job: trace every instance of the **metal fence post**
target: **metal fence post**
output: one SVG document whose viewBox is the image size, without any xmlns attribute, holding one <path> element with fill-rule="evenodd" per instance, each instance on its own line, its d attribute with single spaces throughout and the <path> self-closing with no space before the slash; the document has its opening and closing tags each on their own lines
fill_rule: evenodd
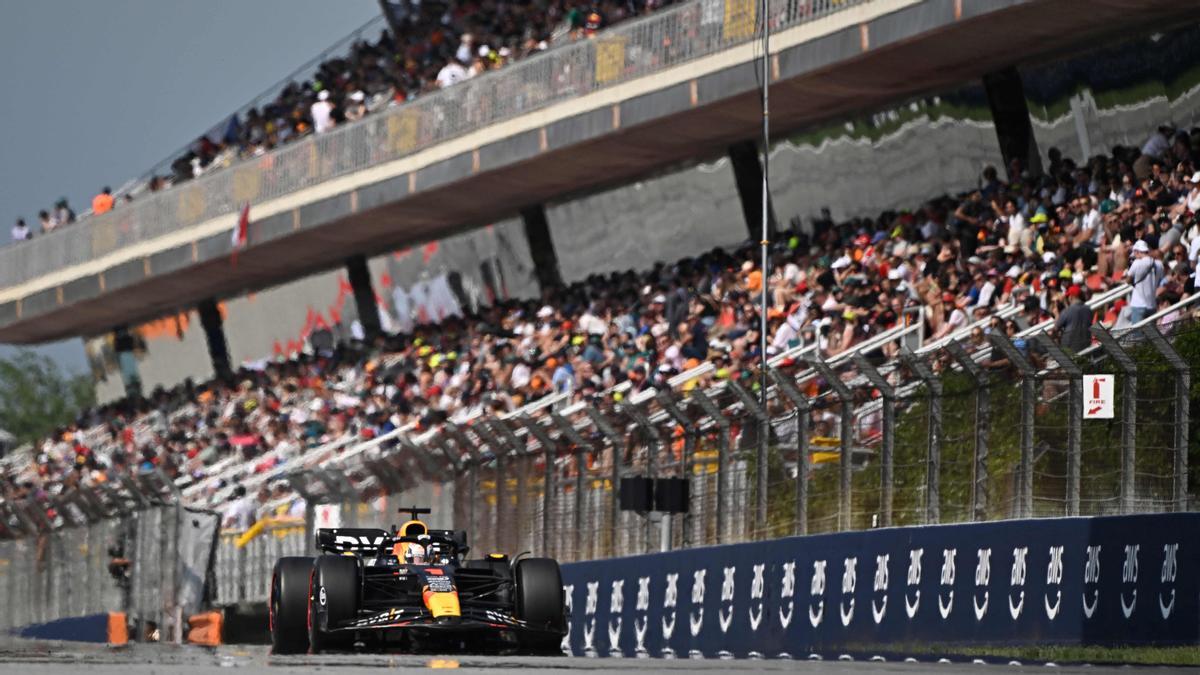
<svg viewBox="0 0 1200 675">
<path fill-rule="evenodd" d="M 493 513 L 492 529 L 495 540 L 494 549 L 500 551 L 515 551 L 511 535 L 513 527 L 520 528 L 525 525 L 516 518 L 505 518 L 508 505 L 507 485 L 508 449 L 500 440 L 493 435 L 485 420 L 478 420 L 471 428 L 492 452 L 495 463 L 495 493 L 496 507 Z"/>
<path fill-rule="evenodd" d="M 692 472 L 690 464 L 696 436 L 695 424 L 686 415 L 682 406 L 684 402 L 677 399 L 673 392 L 664 389 L 656 392 L 655 397 L 663 411 L 683 430 L 683 447 L 679 462 L 679 477 L 690 484 Z M 682 516 L 682 527 L 681 540 L 684 547 L 690 546 L 694 540 L 692 529 L 694 520 L 690 502 L 687 509 Z M 692 496 L 689 489 L 689 502 Z"/>
<path fill-rule="evenodd" d="M 1175 511 L 1186 511 L 1188 507 L 1188 453 L 1190 373 L 1190 366 L 1169 343 L 1158 329 L 1152 325 L 1147 325 L 1140 328 L 1141 333 L 1167 362 L 1175 373 L 1174 438 L 1174 480 L 1173 499 Z"/>
<path fill-rule="evenodd" d="M 1007 337 L 994 332 L 988 334 L 987 338 L 994 348 L 999 350 L 1018 373 L 1021 379 L 1020 444 L 1020 456 L 1018 472 L 1018 485 L 1015 518 L 1028 518 L 1032 516 L 1032 483 L 1034 428 L 1034 417 L 1036 402 L 1036 370 L 1025 357 Z"/>
<path fill-rule="evenodd" d="M 477 504 L 480 494 L 480 474 L 482 461 L 478 450 L 456 424 L 446 424 L 443 429 L 444 433 L 459 447 L 460 453 L 467 455 L 468 459 L 464 464 L 464 468 L 469 468 L 471 474 L 468 483 L 468 510 L 467 517 L 470 527 L 471 535 L 474 536 L 481 531 L 478 520 L 478 511 Z"/>
<path fill-rule="evenodd" d="M 761 437 L 756 445 L 756 484 L 755 519 L 759 527 L 765 528 L 768 522 L 768 495 L 769 457 L 767 453 L 767 444 Z M 770 435 L 769 415 L 759 404 L 758 400 L 749 393 L 745 388 L 735 381 L 728 380 L 725 387 L 738 399 L 746 413 L 753 417 L 757 423 L 758 433 L 764 435 Z M 766 530 L 759 531 L 760 538 L 766 535 Z"/>
<path fill-rule="evenodd" d="M 944 347 L 945 351 L 958 363 L 973 382 L 975 394 L 973 473 L 970 496 L 972 522 L 986 520 L 989 502 L 988 495 L 988 430 L 990 423 L 990 397 L 987 374 L 972 358 L 958 341 L 950 341 Z"/>
<path fill-rule="evenodd" d="M 691 398 L 713 421 L 719 427 L 718 440 L 718 459 L 717 482 L 716 514 L 716 533 L 717 543 L 728 543 L 728 508 L 726 502 L 728 495 L 727 483 L 728 477 L 729 432 L 730 424 L 713 401 L 703 392 L 698 388 L 693 390 Z"/>
<path fill-rule="evenodd" d="M 797 535 L 807 534 L 808 484 L 810 463 L 808 419 L 810 408 L 810 402 L 799 390 L 791 378 L 774 368 L 770 368 L 768 372 L 783 396 L 789 400 L 795 408 L 797 419 L 797 454 L 795 488 L 795 504 L 793 533 Z"/>
<path fill-rule="evenodd" d="M 626 413 L 633 421 L 636 426 L 640 428 L 648 435 L 650 442 L 647 452 L 646 467 L 646 478 L 653 480 L 655 476 L 655 456 L 662 454 L 663 446 L 663 441 L 660 431 L 636 404 L 629 403 L 618 407 L 620 411 Z M 649 514 L 646 513 L 644 525 L 643 553 L 650 553 L 653 527 Z"/>
<path fill-rule="evenodd" d="M 1122 404 L 1121 413 L 1122 434 L 1121 445 L 1120 512 L 1126 514 L 1133 512 L 1136 501 L 1135 471 L 1136 467 L 1136 415 L 1138 384 L 1136 362 L 1112 335 L 1100 325 L 1093 325 L 1090 330 L 1103 352 L 1108 355 L 1121 371 L 1124 377 L 1121 395 Z"/>
<path fill-rule="evenodd" d="M 927 498 L 925 520 L 927 524 L 936 524 L 940 522 L 940 489 L 941 443 L 943 435 L 943 409 L 942 405 L 943 391 L 942 381 L 935 376 L 927 361 L 911 351 L 905 350 L 900 356 L 901 361 L 926 385 L 929 406 L 928 419 Z"/>
<path fill-rule="evenodd" d="M 612 460 L 611 464 L 610 535 L 609 547 L 607 554 L 612 555 L 618 545 L 619 524 L 621 515 L 619 497 L 619 492 L 625 448 L 622 437 L 601 413 L 595 407 L 584 407 L 584 412 L 592 421 L 598 431 L 608 439 L 611 449 Z"/>
<path fill-rule="evenodd" d="M 559 429 L 561 435 L 574 445 L 573 455 L 576 461 L 575 493 L 573 499 L 572 530 L 574 555 L 576 560 L 581 559 L 582 555 L 582 541 L 585 476 L 587 469 L 586 453 L 593 449 L 591 444 L 578 432 L 570 421 L 556 413 L 551 413 L 550 419 Z"/>
<path fill-rule="evenodd" d="M 852 491 L 851 476 L 853 448 L 853 393 L 824 360 L 818 356 L 807 360 L 808 365 L 817 371 L 834 392 L 842 407 L 840 430 L 840 467 L 838 531 L 847 531 L 851 529 Z"/>
<path fill-rule="evenodd" d="M 1069 378 L 1068 393 L 1068 408 L 1066 510 L 1066 516 L 1078 516 L 1080 512 L 1081 468 L 1081 434 L 1083 406 L 1082 377 L 1082 370 L 1046 333 L 1039 333 L 1034 338 L 1039 345 Z"/>
<path fill-rule="evenodd" d="M 895 399 L 895 392 L 893 388 L 874 366 L 869 363 L 860 353 L 854 353 L 851 358 L 856 368 L 880 393 L 882 401 L 881 476 L 881 518 L 883 527 L 890 527 L 893 523 L 894 487 Z M 928 466 L 933 480 L 927 479 L 927 497 L 930 503 L 936 503 L 937 489 L 937 476 L 936 459 L 931 445 Z"/>
<path fill-rule="evenodd" d="M 547 431 L 536 421 L 526 415 L 521 417 L 518 422 L 527 429 L 527 433 L 537 440 L 542 447 L 544 460 L 543 495 L 542 505 L 541 534 L 541 543 L 543 555 L 550 556 L 553 538 L 552 519 L 551 515 L 555 502 L 555 463 L 557 455 L 557 443 L 552 439 Z"/>
</svg>

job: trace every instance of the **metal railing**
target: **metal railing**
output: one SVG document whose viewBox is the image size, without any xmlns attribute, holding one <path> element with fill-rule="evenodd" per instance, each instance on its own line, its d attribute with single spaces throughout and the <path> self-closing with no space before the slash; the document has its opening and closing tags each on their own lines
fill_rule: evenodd
<svg viewBox="0 0 1200 675">
<path fill-rule="evenodd" d="M 355 172 L 419 152 L 468 133 L 623 82 L 640 78 L 754 39 L 760 25 L 757 0 L 698 0 L 616 26 L 592 39 L 567 44 L 326 133 L 293 143 L 264 155 L 209 172 L 195 180 L 119 205 L 113 211 L 0 250 L 0 288 L 13 286 L 64 268 L 91 261 L 129 246 L 237 211 L 244 204 L 265 202 Z M 772 0 L 769 14 L 774 31 L 828 16 L 871 0 Z"/>
<path fill-rule="evenodd" d="M 186 617 L 208 602 L 204 566 L 212 547 L 212 539 L 204 539 L 203 531 L 215 532 L 215 514 L 185 508 L 163 473 L 155 472 L 132 477 L 123 476 L 101 486 L 76 488 L 49 500 L 0 501 L 0 600 L 7 609 L 0 618 L 0 629 L 14 629 L 58 619 L 124 611 L 135 639 L 182 641 Z"/>
<path fill-rule="evenodd" d="M 388 492 L 400 481 L 455 483 L 454 525 L 472 531 L 478 550 L 530 551 L 571 560 L 798 534 L 900 525 L 1036 517 L 1182 510 L 1190 507 L 1188 456 L 1190 368 L 1200 362 L 1199 294 L 1166 309 L 1134 327 L 1111 333 L 1098 324 L 1095 346 L 1071 356 L 1047 335 L 1048 325 L 1035 326 L 1009 338 L 993 331 L 977 343 L 970 326 L 926 347 L 902 344 L 913 327 L 903 326 L 827 360 L 803 348 L 771 364 L 767 407 L 746 381 L 714 381 L 701 366 L 692 380 L 676 379 L 677 390 L 644 391 L 623 397 L 569 405 L 549 414 L 471 420 L 380 443 L 294 479 L 311 503 L 341 501 L 363 490 Z M 684 515 L 641 515 L 619 509 L 617 485 L 632 476 L 686 478 L 690 510 Z M 1119 419 L 1084 422 L 1079 389 L 1086 373 L 1111 373 L 1118 379 Z M 1096 312 L 1129 293 L 1125 286 L 1092 299 Z M 765 463 L 757 439 L 764 429 L 770 435 Z"/>
<path fill-rule="evenodd" d="M 312 530 L 319 525 L 386 526 L 396 504 L 433 505 L 439 526 L 466 529 L 476 553 L 530 551 L 566 561 L 820 532 L 983 520 L 1186 510 L 1195 507 L 1190 439 L 1191 368 L 1200 364 L 1200 297 L 1198 293 L 1125 330 L 1094 326 L 1095 345 L 1070 355 L 1039 326 L 1009 338 L 992 331 L 983 343 L 972 338 L 972 325 L 926 347 L 909 342 L 921 321 L 894 328 L 829 359 L 801 347 L 770 363 L 766 407 L 748 380 L 717 380 L 702 368 L 666 388 L 489 418 L 478 417 L 416 433 L 406 428 L 364 443 L 329 448 L 284 472 L 296 496 L 266 507 L 276 513 L 303 503 L 304 517 L 267 518 L 251 532 L 225 532 L 218 545 L 210 601 L 216 604 L 266 601 L 273 563 L 279 556 L 311 554 Z M 8 619 L 12 625 L 123 606 L 140 622 L 179 635 L 178 603 L 168 590 L 181 584 L 173 558 L 181 494 L 159 473 L 68 492 L 49 502 L 0 502 L 0 596 L 21 607 Z M 688 487 L 688 512 L 676 515 L 621 511 L 618 496 L 623 478 L 683 478 Z M 1082 377 L 1099 372 L 1115 377 L 1117 414 L 1111 420 L 1084 420 Z M 125 582 L 112 580 L 113 557 L 99 547 L 116 545 L 130 561 Z M 1128 290 L 1120 288 L 1094 299 L 1099 309 Z M 765 458 L 758 439 L 768 433 Z"/>
</svg>

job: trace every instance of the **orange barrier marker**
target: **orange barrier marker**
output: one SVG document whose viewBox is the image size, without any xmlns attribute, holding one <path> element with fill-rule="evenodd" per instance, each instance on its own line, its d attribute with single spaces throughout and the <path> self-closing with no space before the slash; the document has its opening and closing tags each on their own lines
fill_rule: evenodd
<svg viewBox="0 0 1200 675">
<path fill-rule="evenodd" d="M 207 646 L 217 646 L 221 644 L 221 637 L 223 618 L 221 612 L 211 611 L 191 616 L 188 620 L 189 628 L 187 639 L 189 643 Z"/>
<path fill-rule="evenodd" d="M 108 643 L 115 646 L 124 645 L 128 643 L 128 631 L 126 614 L 122 612 L 110 612 L 108 615 L 108 623 L 107 627 Z"/>
</svg>

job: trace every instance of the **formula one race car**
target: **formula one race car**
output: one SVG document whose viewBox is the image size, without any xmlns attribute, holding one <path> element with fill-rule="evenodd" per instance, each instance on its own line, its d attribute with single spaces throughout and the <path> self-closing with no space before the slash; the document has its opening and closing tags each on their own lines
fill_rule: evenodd
<svg viewBox="0 0 1200 675">
<path fill-rule="evenodd" d="M 552 559 L 491 554 L 481 559 L 467 559 L 469 549 L 464 531 L 431 530 L 417 517 L 431 510 L 417 507 L 400 510 L 411 518 L 398 529 L 319 529 L 316 534 L 316 547 L 325 554 L 314 557 L 283 557 L 274 567 L 270 601 L 270 630 L 275 654 L 392 646 L 416 650 L 514 651 L 538 654 L 559 654 L 567 626 L 560 568 Z"/>
</svg>

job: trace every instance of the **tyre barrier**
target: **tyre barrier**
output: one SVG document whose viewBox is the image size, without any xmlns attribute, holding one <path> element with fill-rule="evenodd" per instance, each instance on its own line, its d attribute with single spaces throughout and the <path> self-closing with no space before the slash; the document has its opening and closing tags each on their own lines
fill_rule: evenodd
<svg viewBox="0 0 1200 675">
<path fill-rule="evenodd" d="M 909 527 L 799 537 L 563 565 L 564 590 L 570 622 L 563 649 L 575 655 L 608 656 L 784 658 L 851 653 L 904 653 L 910 645 L 1175 645 L 1200 643 L 1200 513 L 1178 513 L 1111 517 L 1042 519 L 974 524 Z"/>
</svg>

